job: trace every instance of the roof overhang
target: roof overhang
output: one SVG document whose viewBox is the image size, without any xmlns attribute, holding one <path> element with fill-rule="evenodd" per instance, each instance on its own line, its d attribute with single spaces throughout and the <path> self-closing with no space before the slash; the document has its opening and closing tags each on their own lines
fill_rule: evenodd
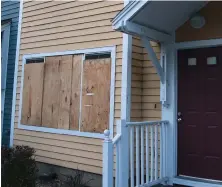
<svg viewBox="0 0 222 187">
<path fill-rule="evenodd" d="M 132 1 L 120 11 L 112 21 L 113 28 L 116 30 L 133 35 L 147 37 L 152 40 L 162 42 L 172 40 L 173 35 L 176 29 L 180 26 L 193 15 L 203 7 L 206 3 L 206 1 L 153 1 L 149 0 L 147 1 Z"/>
</svg>

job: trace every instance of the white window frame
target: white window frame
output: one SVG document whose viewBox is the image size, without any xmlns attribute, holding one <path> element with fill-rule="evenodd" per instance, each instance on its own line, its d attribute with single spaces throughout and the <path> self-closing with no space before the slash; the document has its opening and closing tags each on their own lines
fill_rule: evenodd
<svg viewBox="0 0 222 187">
<path fill-rule="evenodd" d="M 23 55 L 22 68 L 22 76 L 20 92 L 19 116 L 18 128 L 26 130 L 43 132 L 48 133 L 61 134 L 78 136 L 96 138 L 103 139 L 105 134 L 101 133 L 83 132 L 75 130 L 56 129 L 54 128 L 40 127 L 36 126 L 28 125 L 21 124 L 22 101 L 22 97 L 24 78 L 24 65 L 26 64 L 26 60 L 28 59 L 37 58 L 42 58 L 50 56 L 70 55 L 79 54 L 84 54 L 82 60 L 82 64 L 85 59 L 85 55 L 91 54 L 106 53 L 108 53 L 107 52 L 111 54 L 111 73 L 110 94 L 110 105 L 109 124 L 109 128 L 111 135 L 111 137 L 113 137 L 114 115 L 115 90 L 115 74 L 116 52 L 116 46 L 107 46 L 107 47 L 85 49 L 83 49 L 72 51 L 67 51 L 50 53 L 30 54 Z"/>
<path fill-rule="evenodd" d="M 10 23 L 6 23 L 5 25 L 2 25 L 1 30 L 1 32 L 3 32 L 2 44 L 1 48 L 2 59 L 1 74 L 1 78 L 3 78 L 3 80 L 1 80 L 1 113 L 1 127 L 3 133 L 3 125 L 4 111 L 5 95 L 6 87 L 7 73 L 8 55 L 9 51 L 9 47 L 10 29 Z"/>
</svg>

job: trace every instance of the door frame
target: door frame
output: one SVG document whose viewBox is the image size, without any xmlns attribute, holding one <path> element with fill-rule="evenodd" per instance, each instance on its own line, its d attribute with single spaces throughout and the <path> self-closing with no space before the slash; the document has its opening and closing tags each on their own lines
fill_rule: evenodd
<svg viewBox="0 0 222 187">
<path fill-rule="evenodd" d="M 172 183 L 173 177 L 177 177 L 177 163 L 178 160 L 177 151 L 178 153 L 177 146 L 178 141 L 177 136 L 177 119 L 178 91 L 178 69 L 177 71 L 178 59 L 177 54 L 178 50 L 188 49 L 203 48 L 211 47 L 222 46 L 222 38 L 218 38 L 220 39 L 201 40 L 197 41 L 181 42 L 177 43 L 169 44 L 170 47 L 168 47 L 167 56 L 168 66 L 167 64 L 168 72 L 167 70 L 168 84 L 166 85 L 170 85 L 172 86 L 168 86 L 167 93 L 169 97 L 168 99 L 169 101 L 169 107 L 162 107 L 162 119 L 167 120 L 168 120 L 172 123 L 170 127 L 170 130 L 166 131 L 168 132 L 167 144 L 168 146 L 168 150 L 171 145 L 172 149 L 167 153 L 167 158 L 172 158 L 169 162 L 170 165 L 167 168 L 170 178 L 172 177 L 172 180 L 170 180 L 170 183 Z"/>
</svg>

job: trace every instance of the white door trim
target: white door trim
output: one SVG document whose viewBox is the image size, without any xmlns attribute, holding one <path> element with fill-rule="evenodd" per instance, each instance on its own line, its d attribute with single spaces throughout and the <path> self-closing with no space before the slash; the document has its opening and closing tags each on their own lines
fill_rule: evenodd
<svg viewBox="0 0 222 187">
<path fill-rule="evenodd" d="M 175 161 L 177 157 L 176 147 L 177 147 L 176 143 L 177 143 L 176 139 L 177 135 L 176 121 L 177 105 L 176 106 L 177 100 L 177 77 L 176 71 L 177 73 L 176 66 L 176 53 L 174 41 L 170 43 L 161 44 L 161 53 L 165 51 L 166 55 L 166 67 L 167 71 L 166 76 L 166 89 L 167 103 L 166 105 L 162 105 L 162 120 L 168 120 L 169 124 L 167 130 L 167 148 L 166 146 L 167 153 L 166 157 L 168 158 L 166 168 L 167 172 L 166 174 L 168 178 L 169 176 L 169 184 L 172 185 L 172 180 L 175 175 L 176 177 L 177 169 L 176 163 Z M 161 85 L 161 89 L 162 91 L 162 87 Z"/>
<path fill-rule="evenodd" d="M 177 50 L 182 49 L 188 49 L 201 48 L 210 47 L 214 47 L 222 45 L 222 38 L 217 39 L 203 40 L 195 41 L 183 42 L 175 43 L 175 47 Z"/>
<path fill-rule="evenodd" d="M 173 177 L 177 176 L 177 159 L 178 161 L 177 152 L 177 141 L 178 143 L 177 136 L 177 106 L 178 102 L 177 98 L 178 94 L 177 92 L 178 88 L 178 80 L 177 73 L 178 75 L 177 66 L 177 51 L 180 50 L 187 49 L 204 48 L 211 47 L 222 46 L 222 38 L 218 39 L 205 40 L 195 41 L 183 42 L 171 44 L 172 45 L 171 49 L 167 51 L 167 63 L 168 69 L 167 73 L 168 83 L 168 90 L 167 88 L 169 98 L 168 102 L 170 104 L 168 108 L 164 107 L 162 109 L 162 119 L 164 120 L 168 120 L 173 123 L 171 127 L 173 128 L 168 131 L 168 145 L 173 147 L 171 151 L 171 148 L 168 154 L 166 158 L 172 158 L 169 163 L 167 169 L 170 179 L 170 183 L 173 183 Z M 169 56 L 173 54 L 175 55 L 173 56 Z"/>
</svg>

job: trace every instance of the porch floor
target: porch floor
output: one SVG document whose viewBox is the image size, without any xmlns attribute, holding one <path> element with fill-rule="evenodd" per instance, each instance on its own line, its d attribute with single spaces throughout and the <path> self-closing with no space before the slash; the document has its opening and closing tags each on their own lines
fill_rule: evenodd
<svg viewBox="0 0 222 187">
<path fill-rule="evenodd" d="M 187 186 L 178 185 L 174 184 L 173 186 L 167 185 L 168 186 L 161 185 L 157 185 L 154 187 L 189 187 Z"/>
</svg>

